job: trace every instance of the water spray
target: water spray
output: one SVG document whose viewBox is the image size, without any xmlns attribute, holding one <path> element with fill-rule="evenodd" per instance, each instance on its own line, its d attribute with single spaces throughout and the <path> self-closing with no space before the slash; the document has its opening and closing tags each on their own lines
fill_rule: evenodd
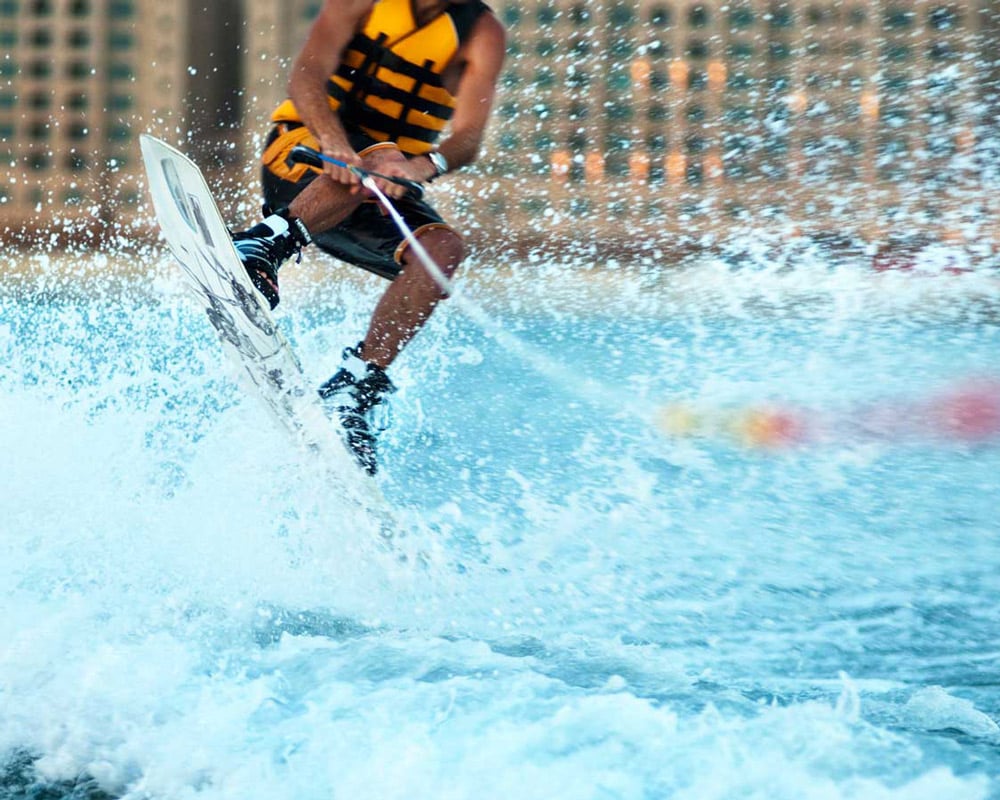
<svg viewBox="0 0 1000 800">
<path fill-rule="evenodd" d="M 568 393 L 617 415 L 625 412 L 647 427 L 661 430 L 656 416 L 637 406 L 623 403 L 619 392 L 591 378 L 584 378 L 507 331 L 476 303 L 457 292 L 454 283 L 443 271 L 413 233 L 392 202 L 378 186 L 376 179 L 384 180 L 406 187 L 408 196 L 418 199 L 423 197 L 423 188 L 419 183 L 362 169 L 299 144 L 288 155 L 289 161 L 307 164 L 320 169 L 324 162 L 348 169 L 359 178 L 362 184 L 380 203 L 427 272 L 443 292 L 451 297 L 464 313 L 507 350 L 520 358 L 537 372 Z"/>
<path fill-rule="evenodd" d="M 358 168 L 304 146 L 294 147 L 289 159 L 321 168 L 324 161 L 350 170 L 383 207 L 432 279 L 483 331 L 537 372 L 568 394 L 603 409 L 613 416 L 627 415 L 645 427 L 671 439 L 698 439 L 723 440 L 749 448 L 775 450 L 832 441 L 932 439 L 979 443 L 1000 439 L 1000 381 L 980 382 L 973 386 L 962 386 L 918 406 L 897 401 L 883 417 L 903 417 L 909 422 L 888 427 L 872 423 L 870 407 L 847 410 L 833 416 L 816 410 L 771 406 L 706 409 L 673 402 L 650 408 L 627 402 L 618 390 L 589 377 L 583 377 L 506 330 L 479 305 L 456 291 L 456 286 L 433 259 L 375 180 L 385 180 L 406 187 L 408 196 L 421 199 L 424 187 L 415 182 Z"/>
<path fill-rule="evenodd" d="M 520 358 L 537 372 L 568 393 L 582 400 L 600 407 L 615 415 L 625 412 L 647 427 L 657 428 L 656 418 L 637 406 L 623 402 L 619 392 L 591 378 L 584 378 L 507 331 L 476 303 L 457 293 L 455 285 L 445 274 L 410 229 L 390 200 L 379 188 L 372 173 L 362 174 L 363 170 L 357 170 L 363 186 L 371 192 L 382 205 L 433 280 L 479 326 L 506 349 Z"/>
</svg>

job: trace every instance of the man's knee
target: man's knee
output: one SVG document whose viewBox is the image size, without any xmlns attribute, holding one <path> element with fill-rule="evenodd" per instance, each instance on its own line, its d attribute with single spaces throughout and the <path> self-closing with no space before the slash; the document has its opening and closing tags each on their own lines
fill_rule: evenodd
<svg viewBox="0 0 1000 800">
<path fill-rule="evenodd" d="M 413 233 L 417 239 L 446 277 L 450 279 L 466 256 L 466 248 L 463 238 L 456 232 L 450 228 L 443 225 L 426 225 Z M 408 247 L 404 259 L 404 263 L 421 263 L 412 247 Z"/>
<path fill-rule="evenodd" d="M 443 269 L 447 267 L 452 273 L 466 257 L 466 249 L 464 240 L 460 235 L 450 228 L 438 228 L 426 232 L 418 239 L 430 253 L 434 254 L 437 262 Z"/>
</svg>

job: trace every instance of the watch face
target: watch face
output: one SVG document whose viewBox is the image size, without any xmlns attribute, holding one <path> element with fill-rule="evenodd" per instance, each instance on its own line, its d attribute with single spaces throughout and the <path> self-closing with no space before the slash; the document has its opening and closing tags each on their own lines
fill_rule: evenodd
<svg viewBox="0 0 1000 800">
<path fill-rule="evenodd" d="M 447 170 L 447 160 L 437 151 L 430 151 L 428 155 L 434 167 L 438 174 L 444 174 Z"/>
</svg>

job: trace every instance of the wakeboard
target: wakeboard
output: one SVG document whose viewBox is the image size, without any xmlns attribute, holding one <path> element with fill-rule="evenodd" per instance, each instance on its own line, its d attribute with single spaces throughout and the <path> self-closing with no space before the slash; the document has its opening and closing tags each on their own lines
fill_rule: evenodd
<svg viewBox="0 0 1000 800">
<path fill-rule="evenodd" d="M 311 387 L 291 346 L 271 316 L 268 304 L 251 282 L 234 247 L 226 225 L 201 170 L 186 155 L 151 135 L 140 136 L 141 150 L 156 218 L 169 248 L 182 269 L 211 326 L 215 329 L 228 357 L 280 425 L 288 431 L 298 445 L 324 456 L 342 460 L 348 456 L 332 423 L 323 412 L 316 389 Z"/>
</svg>

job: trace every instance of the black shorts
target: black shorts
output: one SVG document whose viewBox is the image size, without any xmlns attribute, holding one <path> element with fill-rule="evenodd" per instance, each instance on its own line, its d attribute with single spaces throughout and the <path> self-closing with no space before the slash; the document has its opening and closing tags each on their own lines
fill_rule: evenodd
<svg viewBox="0 0 1000 800">
<path fill-rule="evenodd" d="M 407 245 L 404 237 L 394 222 L 382 209 L 378 202 L 371 200 L 363 203 L 354 212 L 338 225 L 325 231 L 310 231 L 315 245 L 332 256 L 391 280 L 402 271 L 401 261 Z M 287 176 L 282 178 L 265 163 L 262 173 L 263 200 L 272 212 L 287 209 L 296 196 L 320 174 L 312 169 L 289 171 L 281 165 L 277 168 Z M 419 233 L 420 229 L 428 227 L 451 229 L 434 208 L 424 201 L 401 198 L 392 202 L 412 232 Z M 272 132 L 267 142 L 267 151 L 282 152 L 286 150 L 278 140 L 286 135 L 301 141 L 302 136 L 295 136 L 297 132 L 278 127 Z M 362 133 L 349 134 L 352 147 L 359 153 L 379 143 Z M 283 158 L 276 162 L 283 166 Z"/>
</svg>

